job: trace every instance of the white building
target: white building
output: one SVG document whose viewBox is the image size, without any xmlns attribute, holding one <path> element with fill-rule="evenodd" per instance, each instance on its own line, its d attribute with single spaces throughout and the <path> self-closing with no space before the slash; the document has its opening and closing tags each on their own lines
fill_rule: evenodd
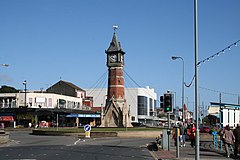
<svg viewBox="0 0 240 160">
<path fill-rule="evenodd" d="M 56 108 L 73 109 L 77 109 L 82 110 L 81 106 L 82 107 L 84 106 L 83 102 L 86 98 L 86 92 L 72 83 L 65 81 L 61 80 L 49 88 L 45 91 L 21 91 L 17 93 L 0 93 L 0 108 L 18 108 L 22 107 L 33 108 L 47 108 L 52 109 Z"/>
<path fill-rule="evenodd" d="M 19 108 L 25 106 L 25 99 L 26 101 L 27 108 L 46 108 L 51 109 L 58 108 L 73 109 L 77 109 L 82 110 L 83 108 L 83 99 L 80 97 L 74 97 L 57 94 L 52 93 L 40 92 L 27 92 L 26 95 L 23 91 L 18 93 L 1 93 L 0 96 L 0 108 Z"/>
<path fill-rule="evenodd" d="M 219 117 L 220 111 L 220 106 L 208 106 L 208 115 L 213 115 Z"/>
<path fill-rule="evenodd" d="M 51 126 L 59 121 L 59 125 L 64 126 L 77 126 L 81 123 L 82 124 L 91 124 L 93 125 L 100 124 L 100 114 L 96 114 L 91 110 L 91 106 L 87 104 L 91 104 L 91 100 L 86 97 L 86 92 L 80 88 L 69 82 L 63 81 L 61 80 L 55 84 L 45 91 L 22 91 L 15 93 L 0 93 L 0 122 L 7 124 L 4 126 L 15 126 L 17 125 L 27 127 L 29 123 L 39 125 L 42 121 L 46 121 Z"/>
<path fill-rule="evenodd" d="M 157 121 L 158 119 L 155 114 L 156 113 L 157 103 L 157 95 L 154 90 L 155 89 L 152 89 L 147 86 L 146 88 L 125 88 L 125 94 L 126 104 L 131 115 L 131 122 L 146 124 L 153 124 L 153 121 Z M 87 96 L 92 97 L 93 97 L 93 107 L 105 107 L 106 97 L 107 93 L 107 89 L 105 88 L 99 88 L 97 89 L 85 89 Z"/>
</svg>

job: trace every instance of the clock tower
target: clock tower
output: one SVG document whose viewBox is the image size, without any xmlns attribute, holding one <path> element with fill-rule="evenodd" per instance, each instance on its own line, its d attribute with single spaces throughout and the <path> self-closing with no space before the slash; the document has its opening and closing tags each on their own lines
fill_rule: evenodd
<svg viewBox="0 0 240 160">
<path fill-rule="evenodd" d="M 126 104 L 124 82 L 123 65 L 124 67 L 124 57 L 125 53 L 121 47 L 120 42 L 118 42 L 117 34 L 116 33 L 114 29 L 114 32 L 112 40 L 109 47 L 108 48 L 105 52 L 107 56 L 108 77 L 108 81 L 107 96 L 105 109 L 104 109 L 102 118 L 102 122 L 101 126 L 104 127 L 132 127 L 131 123 L 130 114 L 130 109 Z"/>
</svg>

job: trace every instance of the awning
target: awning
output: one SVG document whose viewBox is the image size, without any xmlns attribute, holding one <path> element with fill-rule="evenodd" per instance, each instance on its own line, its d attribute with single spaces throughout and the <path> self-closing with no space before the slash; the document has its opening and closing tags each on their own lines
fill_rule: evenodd
<svg viewBox="0 0 240 160">
<path fill-rule="evenodd" d="M 0 121 L 14 121 L 14 120 L 13 116 L 0 116 Z"/>
<path fill-rule="evenodd" d="M 65 116 L 71 118 L 75 117 L 76 119 L 76 117 L 80 118 L 84 118 L 82 117 L 87 118 L 100 118 L 100 114 L 72 114 Z"/>
</svg>

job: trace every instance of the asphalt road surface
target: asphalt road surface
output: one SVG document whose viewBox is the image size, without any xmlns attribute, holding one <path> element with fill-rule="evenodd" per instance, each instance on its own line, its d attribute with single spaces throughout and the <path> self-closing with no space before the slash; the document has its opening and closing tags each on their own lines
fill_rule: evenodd
<svg viewBox="0 0 240 160">
<path fill-rule="evenodd" d="M 30 135 L 28 131 L 14 131 L 10 132 L 10 136 L 11 142 L 7 144 L 0 145 L 0 160 L 82 160 L 122 160 L 149 160 L 154 159 L 148 150 L 145 145 L 155 140 L 154 139 L 134 138 L 129 139 L 117 138 L 100 138 L 80 139 L 75 137 L 69 136 L 42 136 Z"/>
</svg>

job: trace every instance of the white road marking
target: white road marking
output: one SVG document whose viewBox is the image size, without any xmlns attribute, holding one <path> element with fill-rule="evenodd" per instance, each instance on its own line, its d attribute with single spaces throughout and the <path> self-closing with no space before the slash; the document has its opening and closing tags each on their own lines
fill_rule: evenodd
<svg viewBox="0 0 240 160">
<path fill-rule="evenodd" d="M 82 139 L 78 139 L 78 140 L 74 142 L 74 146 L 75 145 Z"/>
<path fill-rule="evenodd" d="M 84 142 L 86 141 L 83 139 L 79 139 L 72 144 L 69 144 L 65 146 L 70 146 L 77 145 L 77 143 L 81 141 Z"/>
</svg>

